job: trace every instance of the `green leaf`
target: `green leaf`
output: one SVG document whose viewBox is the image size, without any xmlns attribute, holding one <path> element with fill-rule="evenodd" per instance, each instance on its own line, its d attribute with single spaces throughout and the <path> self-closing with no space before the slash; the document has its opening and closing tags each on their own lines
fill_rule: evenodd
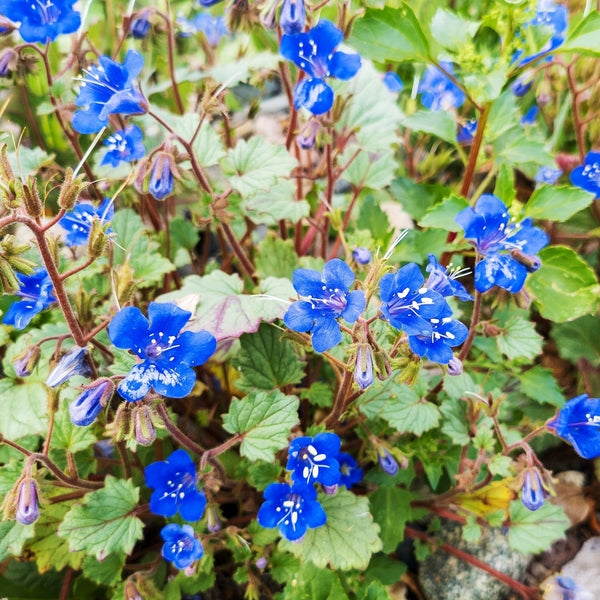
<svg viewBox="0 0 600 600">
<path fill-rule="evenodd" d="M 369 503 L 367 497 L 358 497 L 346 489 L 340 488 L 335 496 L 320 494 L 318 499 L 327 515 L 327 523 L 320 527 L 308 530 L 302 542 L 298 544 L 284 540 L 280 541 L 280 548 L 300 558 L 303 563 L 311 562 L 323 570 L 329 563 L 332 569 L 348 570 L 353 568 L 360 569 L 366 568 L 373 553 L 381 550 L 382 544 L 378 536 L 380 527 L 374 522 L 369 510 Z"/>
<path fill-rule="evenodd" d="M 413 219 L 420 220 L 431 206 L 448 196 L 449 190 L 444 186 L 437 184 L 418 184 L 411 180 L 406 178 L 399 177 L 392 182 L 391 191 L 392 195 L 396 198 L 406 212 L 408 212 Z"/>
<path fill-rule="evenodd" d="M 467 410 L 468 406 L 466 402 L 462 400 L 453 398 L 447 398 L 439 409 L 443 417 L 441 431 L 451 439 L 456 445 L 465 446 L 470 442 L 469 430 L 469 426 L 467 418 Z"/>
<path fill-rule="evenodd" d="M 82 569 L 84 576 L 91 580 L 104 585 L 111 586 L 117 583 L 121 580 L 121 572 L 125 563 L 126 555 L 121 553 L 117 553 L 109 555 L 100 562 L 93 556 L 87 556 L 83 562 Z"/>
<path fill-rule="evenodd" d="M 51 448 L 55 450 L 59 449 L 63 450 L 67 450 L 72 453 L 84 450 L 92 445 L 96 442 L 96 438 L 91 428 L 75 426 L 71 421 L 68 404 L 64 397 L 61 405 L 55 416 L 55 420 L 52 433 Z"/>
<path fill-rule="evenodd" d="M 256 333 L 244 334 L 240 337 L 241 349 L 233 364 L 242 374 L 242 378 L 236 381 L 236 387 L 242 391 L 249 391 L 253 388 L 268 390 L 278 387 L 301 382 L 304 372 L 303 365 L 295 353 L 293 344 L 289 341 L 282 338 L 283 332 L 274 326 L 262 323 Z"/>
<path fill-rule="evenodd" d="M 18 383 L 13 380 L 5 379 L 0 382 L 0 396 L 2 400 L 2 410 L 0 410 L 0 431 L 7 439 L 16 440 L 27 435 L 44 433 L 47 425 L 47 390 L 43 384 L 34 382 L 28 383 Z"/>
<path fill-rule="evenodd" d="M 387 7 L 382 10 L 367 8 L 363 17 L 355 22 L 348 44 L 354 47 L 363 57 L 382 62 L 393 61 L 400 61 L 427 60 L 430 55 L 429 40 L 413 10 L 406 3 L 400 2 L 398 8 Z"/>
<path fill-rule="evenodd" d="M 259 462 L 250 466 L 248 470 L 248 475 L 247 482 L 261 492 L 270 484 L 276 481 L 281 474 L 282 467 L 277 463 L 271 463 L 259 461 Z"/>
<path fill-rule="evenodd" d="M 276 581 L 283 584 L 292 580 L 297 574 L 300 569 L 300 563 L 298 559 L 286 552 L 282 552 L 275 548 L 270 557 L 269 565 L 271 574 Z"/>
<path fill-rule="evenodd" d="M 223 428 L 231 434 L 243 434 L 243 440 L 241 446 L 241 455 L 253 460 L 275 461 L 275 453 L 287 446 L 291 428 L 298 423 L 298 398 L 294 396 L 288 396 L 277 390 L 268 393 L 261 391 L 254 391 L 241 400 L 233 400 L 228 413 L 223 416 Z"/>
<path fill-rule="evenodd" d="M 526 204 L 524 210 L 525 216 L 537 219 L 546 219 L 558 222 L 563 222 L 569 219 L 573 215 L 588 206 L 594 200 L 594 194 L 585 191 L 579 188 L 568 186 L 562 186 L 558 187 L 550 185 L 543 185 L 535 190 L 531 197 Z"/>
<path fill-rule="evenodd" d="M 293 583 L 289 582 L 280 596 L 280 600 L 348 600 L 348 597 L 344 591 L 338 574 L 328 570 L 319 569 L 310 563 L 306 563 L 293 573 Z"/>
<path fill-rule="evenodd" d="M 508 321 L 503 329 L 503 333 L 496 338 L 499 351 L 504 354 L 511 360 L 522 357 L 532 359 L 541 353 L 543 337 L 536 333 L 534 324 L 519 316 L 513 316 Z"/>
<path fill-rule="evenodd" d="M 333 392 L 327 384 L 317 381 L 311 385 L 309 389 L 304 391 L 300 395 L 300 399 L 306 399 L 313 405 L 321 407 L 329 407 L 333 405 Z"/>
<path fill-rule="evenodd" d="M 552 326 L 551 334 L 556 343 L 558 349 L 559 355 L 563 358 L 576 364 L 580 358 L 584 358 L 590 362 L 594 367 L 600 365 L 600 321 L 594 316 L 588 315 L 570 322 L 557 324 Z"/>
<path fill-rule="evenodd" d="M 229 151 L 229 160 L 235 172 L 230 178 L 230 183 L 233 188 L 239 191 L 242 197 L 248 196 L 260 190 L 269 191 L 279 178 L 289 176 L 291 170 L 296 168 L 297 162 L 287 151 L 284 146 L 271 144 L 259 136 L 254 136 L 247 141 L 243 140 L 238 141 L 234 149 Z"/>
<path fill-rule="evenodd" d="M 456 127 L 454 119 L 451 114 L 444 111 L 433 112 L 426 110 L 419 110 L 419 111 L 404 119 L 402 124 L 412 130 L 433 135 L 452 144 L 456 144 Z"/>
<path fill-rule="evenodd" d="M 169 225 L 171 240 L 171 244 L 177 247 L 182 247 L 191 252 L 199 242 L 199 233 L 195 226 L 189 221 L 181 217 L 177 217 L 169 221 Z"/>
<path fill-rule="evenodd" d="M 10 165 L 15 175 L 25 181 L 29 175 L 35 174 L 39 169 L 52 163 L 54 156 L 48 154 L 38 147 L 30 148 L 20 144 L 18 152 L 7 152 L 7 157 Z"/>
<path fill-rule="evenodd" d="M 215 128 L 211 126 L 209 122 L 205 121 L 200 128 L 198 134 L 193 143 L 192 147 L 198 163 L 203 167 L 215 165 L 227 154 L 222 141 Z M 192 131 L 189 129 L 186 135 L 189 141 Z"/>
<path fill-rule="evenodd" d="M 284 277 L 291 280 L 295 269 L 300 266 L 297 255 L 294 248 L 294 244 L 292 240 L 283 240 L 270 233 L 265 238 L 258 246 L 258 254 L 255 259 L 256 274 L 261 280 L 267 276 L 280 277 Z"/>
<path fill-rule="evenodd" d="M 594 312 L 597 308 L 600 287 L 593 270 L 570 248 L 562 246 L 555 246 L 542 249 L 539 253 L 542 264 L 540 269 L 528 277 L 527 286 L 533 296 L 542 316 L 552 321 L 559 322 L 571 321 L 586 314 Z"/>
<path fill-rule="evenodd" d="M 375 189 L 382 189 L 390 185 L 393 180 L 398 169 L 398 164 L 392 152 L 380 152 L 375 158 L 371 152 L 360 150 L 344 172 L 342 173 L 341 178 L 357 186 Z M 350 161 L 359 148 L 352 144 L 347 146 L 344 152 L 339 159 L 340 164 L 345 164 Z"/>
<path fill-rule="evenodd" d="M 539 365 L 536 365 L 519 376 L 522 392 L 538 402 L 550 404 L 560 409 L 565 404 L 565 398 L 551 371 Z"/>
<path fill-rule="evenodd" d="M 406 523 L 412 519 L 411 501 L 415 498 L 414 494 L 405 489 L 394 487 L 379 487 L 370 497 L 371 512 L 374 520 L 380 527 L 380 536 L 382 543 L 382 552 L 387 553 L 393 552 L 397 546 L 404 538 L 404 530 Z"/>
<path fill-rule="evenodd" d="M 508 541 L 512 549 L 524 554 L 536 554 L 546 550 L 558 539 L 562 538 L 570 523 L 561 506 L 552 505 L 547 502 L 536 511 L 529 511 L 520 500 L 510 502 L 509 511 L 511 523 L 508 533 Z"/>
<path fill-rule="evenodd" d="M 358 228 L 369 230 L 374 239 L 384 241 L 389 238 L 390 224 L 387 216 L 380 207 L 373 195 L 367 194 L 364 198 L 362 205 L 359 212 L 358 223 Z"/>
<path fill-rule="evenodd" d="M 375 554 L 372 557 L 368 567 L 365 573 L 365 577 L 368 582 L 372 581 L 376 581 L 380 582 L 384 585 L 392 585 L 398 581 L 407 570 L 407 564 L 395 560 L 384 554 Z"/>
<path fill-rule="evenodd" d="M 566 41 L 560 47 L 557 51 L 561 53 L 568 52 L 575 52 L 586 55 L 600 57 L 600 15 L 597 11 L 593 10 L 570 32 Z"/>
<path fill-rule="evenodd" d="M 442 46 L 450 50 L 459 51 L 467 42 L 471 42 L 479 27 L 481 22 L 467 20 L 455 12 L 440 7 L 436 12 L 431 22 L 430 28 L 433 39 Z"/>
<path fill-rule="evenodd" d="M 435 205 L 429 209 L 419 223 L 423 227 L 435 227 L 455 232 L 462 231 L 462 228 L 455 222 L 455 218 L 461 210 L 469 206 L 465 199 L 459 196 L 451 195 L 440 203 Z"/>
<path fill-rule="evenodd" d="M 139 489 L 129 480 L 121 480 L 109 475 L 105 480 L 105 488 L 86 494 L 84 504 L 74 506 L 66 515 L 58 530 L 58 535 L 69 540 L 70 551 L 84 551 L 101 561 L 110 554 L 122 552 L 127 554 L 131 552 L 137 540 L 142 538 L 143 522 L 130 514 L 136 507 L 139 497 Z"/>
<path fill-rule="evenodd" d="M 0 522 L 0 563 L 11 556 L 19 557 L 23 552 L 23 548 L 26 542 L 34 536 L 34 524 L 30 525 L 22 525 L 15 521 L 9 520 Z"/>
<path fill-rule="evenodd" d="M 480 541 L 482 533 L 481 527 L 477 524 L 476 519 L 476 515 L 467 515 L 467 521 L 462 529 L 462 538 L 467 542 L 477 543 Z"/>
<path fill-rule="evenodd" d="M 242 202 L 244 213 L 256 223 L 268 225 L 275 225 L 279 220 L 286 219 L 294 224 L 304 217 L 308 216 L 310 212 L 310 206 L 306 200 L 293 201 L 296 191 L 294 182 L 287 179 L 280 179 L 267 191 L 259 190 L 254 194 L 245 198 Z"/>
<path fill-rule="evenodd" d="M 510 207 L 515 197 L 516 192 L 515 187 L 515 181 L 514 170 L 505 163 L 503 163 L 499 171 L 497 176 L 494 190 L 494 194 L 504 202 L 508 208 Z"/>
<path fill-rule="evenodd" d="M 512 459 L 507 456 L 498 455 L 494 455 L 488 466 L 490 473 L 495 476 L 506 477 L 510 477 L 513 473 L 511 467 L 512 463 Z"/>
<path fill-rule="evenodd" d="M 510 130 L 503 137 L 497 138 L 493 144 L 493 154 L 499 158 L 507 161 L 516 167 L 522 166 L 523 164 L 532 163 L 536 165 L 543 165 L 552 164 L 553 159 L 552 155 L 547 152 L 542 142 L 528 139 L 520 129 L 517 131 Z"/>
</svg>

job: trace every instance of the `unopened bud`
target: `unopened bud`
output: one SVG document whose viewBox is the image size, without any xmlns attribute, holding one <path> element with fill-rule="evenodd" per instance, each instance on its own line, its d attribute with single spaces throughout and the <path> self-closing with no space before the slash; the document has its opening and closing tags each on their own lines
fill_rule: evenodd
<svg viewBox="0 0 600 600">
<path fill-rule="evenodd" d="M 338 484 L 333 484 L 335 485 L 322 485 L 323 490 L 326 495 L 335 495 L 337 492 L 338 488 Z"/>
<path fill-rule="evenodd" d="M 299 147 L 303 149 L 308 150 L 314 148 L 315 144 L 316 136 L 319 126 L 318 121 L 314 120 L 310 120 L 296 137 L 296 141 Z"/>
<path fill-rule="evenodd" d="M 143 446 L 148 446 L 153 443 L 156 437 L 156 433 L 150 413 L 152 410 L 149 406 L 142 405 L 134 409 L 134 429 L 135 439 L 137 443 Z"/>
<path fill-rule="evenodd" d="M 256 560 L 256 567 L 260 569 L 264 569 L 268 564 L 268 560 L 264 557 L 261 557 Z"/>
<path fill-rule="evenodd" d="M 0 77 L 10 77 L 10 76 L 16 65 L 18 54 L 11 48 L 5 48 L 0 54 Z"/>
<path fill-rule="evenodd" d="M 360 389 L 364 390 L 372 384 L 374 379 L 373 370 L 373 362 L 369 345 L 359 345 L 357 351 L 356 361 L 354 373 L 354 379 Z"/>
<path fill-rule="evenodd" d="M 267 29 L 274 29 L 276 26 L 276 12 L 281 0 L 272 0 L 270 4 L 267 1 L 266 8 L 261 12 L 260 19 L 263 26 Z"/>
<path fill-rule="evenodd" d="M 90 184 L 84 181 L 84 176 L 82 175 L 75 177 L 73 170 L 69 167 L 66 171 L 64 180 L 59 193 L 58 202 L 60 207 L 66 210 L 71 210 L 77 202 L 82 191 L 86 189 Z"/>
<path fill-rule="evenodd" d="M 72 423 L 77 426 L 89 426 L 96 418 L 100 411 L 104 408 L 114 392 L 114 383 L 109 379 L 102 379 L 95 382 L 89 386 L 85 386 L 84 391 L 69 405 L 69 411 Z"/>
<path fill-rule="evenodd" d="M 149 16 L 150 12 L 147 8 L 136 15 L 133 19 L 130 29 L 132 36 L 136 39 L 144 39 L 148 33 L 150 26 Z"/>
<path fill-rule="evenodd" d="M 399 467 L 398 463 L 385 447 L 380 444 L 377 449 L 378 459 L 381 466 L 384 471 L 389 475 L 394 476 L 397 472 Z"/>
<path fill-rule="evenodd" d="M 460 359 L 456 357 L 452 357 L 448 364 L 448 374 L 451 376 L 460 376 L 463 372 L 463 364 Z"/>
<path fill-rule="evenodd" d="M 148 182 L 148 191 L 156 200 L 163 200 L 172 193 L 174 183 L 173 179 L 174 175 L 174 158 L 170 153 L 162 151 L 156 154 L 154 163 L 151 170 Z"/>
<path fill-rule="evenodd" d="M 94 219 L 91 224 L 91 226 L 88 241 L 88 252 L 90 256 L 96 258 L 102 255 L 109 241 L 109 237 L 106 230 L 110 228 L 110 224 L 98 219 Z"/>
<path fill-rule="evenodd" d="M 125 583 L 124 590 L 124 600 L 144 600 L 134 582 L 129 580 Z"/>
<path fill-rule="evenodd" d="M 546 498 L 550 495 L 543 485 L 542 480 L 538 471 L 534 466 L 526 470 L 524 480 L 521 496 L 521 501 L 526 508 L 531 511 L 535 511 L 542 507 Z"/>
<path fill-rule="evenodd" d="M 6 185 L 15 180 L 15 177 L 9 162 L 7 154 L 8 150 L 6 144 L 2 144 L 0 147 L 0 180 Z"/>
<path fill-rule="evenodd" d="M 88 378 L 91 373 L 91 369 L 87 361 L 88 348 L 84 347 L 75 346 L 61 358 L 59 362 L 49 375 L 46 381 L 46 385 L 53 388 L 62 384 L 75 375 L 80 375 Z"/>
<path fill-rule="evenodd" d="M 360 247 L 353 249 L 352 255 L 354 260 L 359 264 L 363 265 L 367 264 L 371 261 L 372 257 L 371 251 L 365 248 Z"/>
<path fill-rule="evenodd" d="M 520 264 L 524 266 L 529 273 L 536 272 L 541 266 L 541 260 L 537 256 L 524 254 L 521 250 L 517 249 L 512 249 L 510 252 L 510 256 L 516 261 Z"/>
<path fill-rule="evenodd" d="M 41 216 L 43 210 L 37 187 L 36 179 L 30 176 L 27 184 L 22 183 L 18 180 L 14 183 L 18 186 L 23 204 L 28 215 L 34 219 Z"/>
<path fill-rule="evenodd" d="M 222 526 L 218 513 L 216 506 L 210 506 L 207 512 L 207 528 L 212 534 L 220 530 Z"/>
<path fill-rule="evenodd" d="M 13 362 L 13 366 L 17 377 L 25 377 L 29 376 L 37 364 L 40 357 L 41 351 L 39 346 L 33 345 L 28 348 L 23 352 L 14 357 Z"/>
<path fill-rule="evenodd" d="M 280 26 L 285 34 L 292 35 L 298 34 L 302 32 L 304 28 L 306 17 L 306 13 L 304 0 L 283 0 L 282 6 L 279 19 Z"/>
<path fill-rule="evenodd" d="M 29 525 L 35 522 L 39 516 L 39 506 L 37 492 L 37 485 L 34 479 L 27 477 L 22 480 L 19 487 L 17 504 L 16 517 L 17 522 L 23 525 Z"/>
</svg>

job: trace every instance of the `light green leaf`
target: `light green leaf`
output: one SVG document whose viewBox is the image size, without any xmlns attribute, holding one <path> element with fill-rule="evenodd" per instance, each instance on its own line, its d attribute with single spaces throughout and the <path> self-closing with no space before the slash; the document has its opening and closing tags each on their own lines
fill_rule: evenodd
<svg viewBox="0 0 600 600">
<path fill-rule="evenodd" d="M 300 266 L 297 254 L 294 249 L 294 244 L 292 240 L 283 240 L 279 238 L 273 233 L 269 233 L 261 243 L 257 246 L 258 254 L 255 259 L 256 274 L 261 280 L 268 276 L 287 278 L 291 280 L 295 269 Z"/>
<path fill-rule="evenodd" d="M 454 221 L 459 212 L 469 205 L 464 198 L 455 195 L 451 195 L 440 203 L 435 205 L 429 209 L 419 223 L 423 227 L 435 227 L 444 229 L 448 231 L 462 231 L 462 228 Z"/>
<path fill-rule="evenodd" d="M 232 365 L 242 373 L 242 378 L 236 381 L 235 386 L 242 391 L 249 391 L 255 387 L 262 390 L 270 390 L 276 387 L 280 388 L 286 385 L 300 382 L 304 374 L 303 366 L 296 354 L 292 343 L 282 338 L 283 332 L 272 325 L 262 323 L 256 333 L 243 334 L 240 338 L 241 350 Z"/>
<path fill-rule="evenodd" d="M 281 595 L 281 600 L 348 600 L 348 597 L 344 591 L 338 574 L 329 570 L 323 569 L 319 569 L 310 563 L 305 563 L 293 573 L 293 583 L 289 582 Z"/>
<path fill-rule="evenodd" d="M 51 447 L 55 450 L 59 449 L 63 450 L 67 450 L 73 453 L 86 449 L 96 442 L 96 438 L 91 428 L 75 426 L 71 421 L 69 410 L 68 403 L 64 397 L 61 405 L 55 416 L 55 420 L 52 435 Z"/>
<path fill-rule="evenodd" d="M 467 418 L 467 410 L 468 406 L 467 402 L 459 399 L 450 398 L 445 400 L 440 408 L 440 411 L 443 417 L 441 431 L 451 439 L 456 445 L 465 446 L 470 442 L 469 430 L 469 426 Z"/>
<path fill-rule="evenodd" d="M 546 151 L 542 142 L 528 139 L 519 129 L 517 132 L 511 130 L 502 137 L 497 139 L 493 144 L 494 155 L 509 162 L 511 164 L 517 167 L 527 163 L 532 163 L 538 165 L 544 165 L 551 164 L 553 160 L 553 156 Z M 501 160 L 497 162 L 501 165 Z"/>
<path fill-rule="evenodd" d="M 532 359 L 541 353 L 543 337 L 535 332 L 535 324 L 518 316 L 514 316 L 509 319 L 504 328 L 502 334 L 496 338 L 499 351 L 506 355 L 511 360 L 522 357 Z"/>
<path fill-rule="evenodd" d="M 5 379 L 0 382 L 0 398 L 2 398 L 2 410 L 0 410 L 0 431 L 7 439 L 16 440 L 27 435 L 44 433 L 47 425 L 47 390 L 43 384 L 34 382 L 28 383 L 18 383 L 13 380 Z"/>
<path fill-rule="evenodd" d="M 223 428 L 231 434 L 244 434 L 241 446 L 241 454 L 251 460 L 275 461 L 275 453 L 287 446 L 291 428 L 298 423 L 298 398 L 294 396 L 288 396 L 277 390 L 268 393 L 263 391 L 254 391 L 241 400 L 234 399 L 227 414 L 223 415 Z"/>
<path fill-rule="evenodd" d="M 539 365 L 536 365 L 519 376 L 522 392 L 529 397 L 541 403 L 548 403 L 560 409 L 565 403 L 565 398 L 556 380 L 553 376 L 551 371 Z"/>
<path fill-rule="evenodd" d="M 269 191 L 277 182 L 279 178 L 289 176 L 292 169 L 296 168 L 297 162 L 287 151 L 284 146 L 271 144 L 258 135 L 247 140 L 239 140 L 235 148 L 229 151 L 229 160 L 235 173 L 230 178 L 230 183 L 233 188 L 239 191 L 242 197 L 246 197 L 260 190 Z"/>
<path fill-rule="evenodd" d="M 546 219 L 559 222 L 564 222 L 576 213 L 588 206 L 594 200 L 594 194 L 578 188 L 570 186 L 562 186 L 558 187 L 550 185 L 543 185 L 535 190 L 531 197 L 526 204 L 524 210 L 524 215 L 536 219 Z"/>
<path fill-rule="evenodd" d="M 300 395 L 301 399 L 306 399 L 313 405 L 321 407 L 331 407 L 333 404 L 333 391 L 328 385 L 323 382 L 316 381 L 310 386 L 308 390 L 303 391 Z"/>
<path fill-rule="evenodd" d="M 310 212 L 310 206 L 306 200 L 294 200 L 296 191 L 294 182 L 287 179 L 279 179 L 268 191 L 260 190 L 242 200 L 244 214 L 258 224 L 273 225 L 284 218 L 293 223 L 297 222 L 302 218 L 308 216 Z"/>
<path fill-rule="evenodd" d="M 512 461 L 510 457 L 497 454 L 492 457 L 492 459 L 488 466 L 490 473 L 495 476 L 508 477 L 513 474 L 512 468 L 511 470 Z"/>
<path fill-rule="evenodd" d="M 248 475 L 247 479 L 248 483 L 260 491 L 265 490 L 269 485 L 277 480 L 281 474 L 282 468 L 278 463 L 266 462 L 260 461 L 248 467 Z M 259 528 L 263 531 L 265 529 Z"/>
<path fill-rule="evenodd" d="M 308 530 L 302 542 L 298 544 L 282 539 L 279 547 L 301 558 L 303 563 L 311 562 L 323 570 L 329 563 L 332 569 L 348 570 L 353 568 L 360 569 L 366 568 L 373 553 L 381 550 L 382 543 L 378 536 L 380 528 L 374 521 L 369 511 L 369 502 L 367 498 L 357 496 L 345 489 L 340 488 L 336 495 L 329 496 L 320 494 L 318 499 L 327 515 L 327 524 L 317 528 Z"/>
<path fill-rule="evenodd" d="M 25 543 L 34 536 L 34 524 L 25 526 L 15 521 L 7 520 L 0 523 L 0 563 L 11 556 L 19 557 L 22 554 Z"/>
<path fill-rule="evenodd" d="M 390 185 L 394 178 L 398 168 L 398 164 L 392 152 L 382 152 L 375 156 L 370 152 L 364 151 L 360 151 L 340 177 L 356 186 L 366 187 L 373 189 L 382 189 Z M 358 149 L 356 145 L 348 145 L 339 160 L 339 164 L 346 164 L 352 157 Z"/>
<path fill-rule="evenodd" d="M 99 561 L 93 556 L 87 556 L 83 562 L 82 569 L 84 576 L 91 580 L 104 585 L 111 586 L 117 583 L 121 580 L 121 572 L 125 563 L 126 555 L 121 553 L 114 553 Z"/>
<path fill-rule="evenodd" d="M 467 42 L 471 42 L 481 23 L 479 22 L 467 20 L 455 12 L 443 8 L 439 8 L 432 19 L 430 27 L 432 36 L 442 46 L 451 50 L 457 51 L 461 49 Z"/>
<path fill-rule="evenodd" d="M 201 167 L 206 167 L 216 165 L 226 154 L 225 148 L 221 139 L 214 128 L 206 120 L 201 126 L 198 134 L 193 143 L 192 147 L 197 160 Z M 189 131 L 186 135 L 188 142 L 193 131 Z"/>
<path fill-rule="evenodd" d="M 499 171 L 497 176 L 494 190 L 494 194 L 504 202 L 508 208 L 510 207 L 514 198 L 516 193 L 515 186 L 515 181 L 514 170 L 505 163 L 503 163 Z"/>
<path fill-rule="evenodd" d="M 600 321 L 594 316 L 588 315 L 570 322 L 557 324 L 553 325 L 551 332 L 552 337 L 555 341 L 558 349 L 559 355 L 563 358 L 570 361 L 575 364 L 582 357 L 589 361 L 594 367 L 600 365 Z"/>
<path fill-rule="evenodd" d="M 382 10 L 367 8 L 363 17 L 355 22 L 351 36 L 347 42 L 363 56 L 379 62 L 427 60 L 430 55 L 429 40 L 413 10 L 406 3 L 400 2 L 399 8 L 387 7 Z"/>
<path fill-rule="evenodd" d="M 110 475 L 105 478 L 105 488 L 86 494 L 84 504 L 75 505 L 66 515 L 58 530 L 59 537 L 68 539 L 71 552 L 84 551 L 89 555 L 95 555 L 100 562 L 110 554 L 122 552 L 127 554 L 131 552 L 137 540 L 142 538 L 143 522 L 131 514 L 137 504 L 139 497 L 139 489 L 129 480 L 120 480 Z"/>
<path fill-rule="evenodd" d="M 54 159 L 54 155 L 50 155 L 45 152 L 39 147 L 29 148 L 21 144 L 18 151 L 7 152 L 7 157 L 10 165 L 16 177 L 26 180 L 30 174 L 35 174 L 41 168 L 51 163 Z"/>
<path fill-rule="evenodd" d="M 556 322 L 570 321 L 596 310 L 600 293 L 600 287 L 593 270 L 571 248 L 560 246 L 555 246 L 542 249 L 539 253 L 542 264 L 540 269 L 528 277 L 527 287 L 533 296 L 542 316 Z"/>
<path fill-rule="evenodd" d="M 568 52 L 576 52 L 580 54 L 600 57 L 600 15 L 597 11 L 593 10 L 570 32 L 566 42 L 560 46 L 557 51 L 561 53 Z"/>
<path fill-rule="evenodd" d="M 382 552 L 387 553 L 393 552 L 397 546 L 404 538 L 404 530 L 406 523 L 412 519 L 411 501 L 415 498 L 414 494 L 404 488 L 381 486 L 370 497 L 371 512 L 374 520 L 380 527 L 380 537 L 382 541 Z"/>
<path fill-rule="evenodd" d="M 456 143 L 456 127 L 454 119 L 452 115 L 445 111 L 440 111 L 434 112 L 427 110 L 421 110 L 404 119 L 402 124 L 412 130 L 433 135 L 452 144 Z"/>
<path fill-rule="evenodd" d="M 177 217 L 170 220 L 169 225 L 172 246 L 185 248 L 187 250 L 193 250 L 199 242 L 199 233 L 196 227 L 189 221 L 181 217 Z"/>
<path fill-rule="evenodd" d="M 547 550 L 553 542 L 563 537 L 565 532 L 570 525 L 569 519 L 565 515 L 562 507 L 552 505 L 547 502 L 536 511 L 529 511 L 519 499 L 511 502 L 509 509 L 511 523 L 508 534 L 508 541 L 512 549 L 524 554 L 535 554 Z"/>
<path fill-rule="evenodd" d="M 384 241 L 388 239 L 390 235 L 390 227 L 389 220 L 386 214 L 381 208 L 373 195 L 367 194 L 364 199 L 360 209 L 358 221 L 358 228 L 368 230 L 374 239 Z"/>
</svg>

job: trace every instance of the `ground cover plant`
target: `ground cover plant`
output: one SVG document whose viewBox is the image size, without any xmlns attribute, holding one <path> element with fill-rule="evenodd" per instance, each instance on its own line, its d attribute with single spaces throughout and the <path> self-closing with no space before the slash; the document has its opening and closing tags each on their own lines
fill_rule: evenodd
<svg viewBox="0 0 600 600">
<path fill-rule="evenodd" d="M 392 0 L 142 1 L 0 0 L 0 312 L 1 375 L 0 384 L 0 596 L 11 598 L 243 598 L 386 600 L 409 567 L 397 547 L 410 538 L 417 563 L 435 550 L 442 521 L 459 522 L 464 540 L 475 542 L 500 528 L 514 552 L 531 555 L 548 549 L 570 526 L 561 506 L 552 503 L 555 480 L 543 452 L 562 444 L 587 460 L 600 456 L 598 231 L 600 226 L 600 14 L 593 2 Z M 442 549 L 492 574 L 523 598 L 538 598 L 541 592 L 446 542 Z M 573 591 L 580 584 L 562 579 L 556 584 Z"/>
</svg>

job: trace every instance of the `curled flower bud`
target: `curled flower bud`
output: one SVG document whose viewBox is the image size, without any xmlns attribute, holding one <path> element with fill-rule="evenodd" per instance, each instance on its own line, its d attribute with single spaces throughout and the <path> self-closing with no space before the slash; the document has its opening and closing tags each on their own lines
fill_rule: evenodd
<svg viewBox="0 0 600 600">
<path fill-rule="evenodd" d="M 144 39 L 148 33 L 150 26 L 150 22 L 148 18 L 150 12 L 147 8 L 137 15 L 135 19 L 133 19 L 130 30 L 132 36 L 136 39 Z"/>
<path fill-rule="evenodd" d="M 31 477 L 26 477 L 20 484 L 18 492 L 18 496 L 16 516 L 16 520 L 22 525 L 29 525 L 35 522 L 39 516 L 39 506 L 37 494 L 37 484 Z"/>
<path fill-rule="evenodd" d="M 261 557 L 257 559 L 256 564 L 257 568 L 262 569 L 263 569 L 267 566 L 268 562 L 268 561 L 265 557 Z"/>
<path fill-rule="evenodd" d="M 208 531 L 214 533 L 220 530 L 222 526 L 218 513 L 217 506 L 211 506 L 207 511 L 207 527 Z"/>
<path fill-rule="evenodd" d="M 360 247 L 353 249 L 352 255 L 354 260 L 359 264 L 363 265 L 367 264 L 371 261 L 372 257 L 371 251 L 365 248 Z"/>
<path fill-rule="evenodd" d="M 9 77 L 14 69 L 17 61 L 17 55 L 12 48 L 5 48 L 0 54 L 0 77 Z"/>
<path fill-rule="evenodd" d="M 267 29 L 274 29 L 276 26 L 276 12 L 281 0 L 272 0 L 270 4 L 267 2 L 264 9 L 260 15 L 260 20 L 263 26 Z"/>
<path fill-rule="evenodd" d="M 394 476 L 397 472 L 399 467 L 398 463 L 385 447 L 379 446 L 377 449 L 378 459 L 381 466 L 384 471 L 389 475 Z"/>
<path fill-rule="evenodd" d="M 75 375 L 81 375 L 88 378 L 91 373 L 91 369 L 86 359 L 88 350 L 86 347 L 75 346 L 61 358 L 59 362 L 49 375 L 46 381 L 46 385 L 53 388 L 62 384 Z"/>
<path fill-rule="evenodd" d="M 315 144 L 316 134 L 318 130 L 319 126 L 318 122 L 314 120 L 310 120 L 296 137 L 296 141 L 299 147 L 302 149 L 308 150 L 314 148 Z"/>
<path fill-rule="evenodd" d="M 148 192 L 158 200 L 162 200 L 171 194 L 173 190 L 173 175 L 172 156 L 165 152 L 159 152 L 152 167 L 148 184 Z"/>
<path fill-rule="evenodd" d="M 531 468 L 526 471 L 521 496 L 521 500 L 524 506 L 531 511 L 535 511 L 543 506 L 545 499 L 550 495 L 544 487 L 539 473 L 536 468 Z"/>
<path fill-rule="evenodd" d="M 95 419 L 99 413 L 106 405 L 114 391 L 114 385 L 110 379 L 103 379 L 95 382 L 84 390 L 69 406 L 69 411 L 72 423 L 77 426 L 89 426 Z"/>
<path fill-rule="evenodd" d="M 306 16 L 306 13 L 304 0 L 283 0 L 283 4 L 281 10 L 279 20 L 280 25 L 284 33 L 290 35 L 301 33 L 304 28 Z"/>
<path fill-rule="evenodd" d="M 337 492 L 338 488 L 338 484 L 333 484 L 335 485 L 327 486 L 329 485 L 324 485 L 322 486 L 323 490 L 326 495 L 335 495 Z"/>
<path fill-rule="evenodd" d="M 136 585 L 132 580 L 128 580 L 125 585 L 124 590 L 124 594 L 125 600 L 144 600 L 140 593 Z"/>
<path fill-rule="evenodd" d="M 143 405 L 134 409 L 134 433 L 136 442 L 143 446 L 149 446 L 156 438 L 156 433 L 151 416 L 150 411 L 153 410 L 149 407 Z"/>
<path fill-rule="evenodd" d="M 461 359 L 454 357 L 449 360 L 448 366 L 448 374 L 451 376 L 457 376 L 463 374 L 463 365 Z"/>
<path fill-rule="evenodd" d="M 41 353 L 39 346 L 35 345 L 28 348 L 13 359 L 13 364 L 17 377 L 25 377 L 29 376 L 37 364 Z"/>
<path fill-rule="evenodd" d="M 355 381 L 360 388 L 364 390 L 372 384 L 374 379 L 373 370 L 373 361 L 370 348 L 367 344 L 358 346 L 354 375 Z"/>
</svg>

